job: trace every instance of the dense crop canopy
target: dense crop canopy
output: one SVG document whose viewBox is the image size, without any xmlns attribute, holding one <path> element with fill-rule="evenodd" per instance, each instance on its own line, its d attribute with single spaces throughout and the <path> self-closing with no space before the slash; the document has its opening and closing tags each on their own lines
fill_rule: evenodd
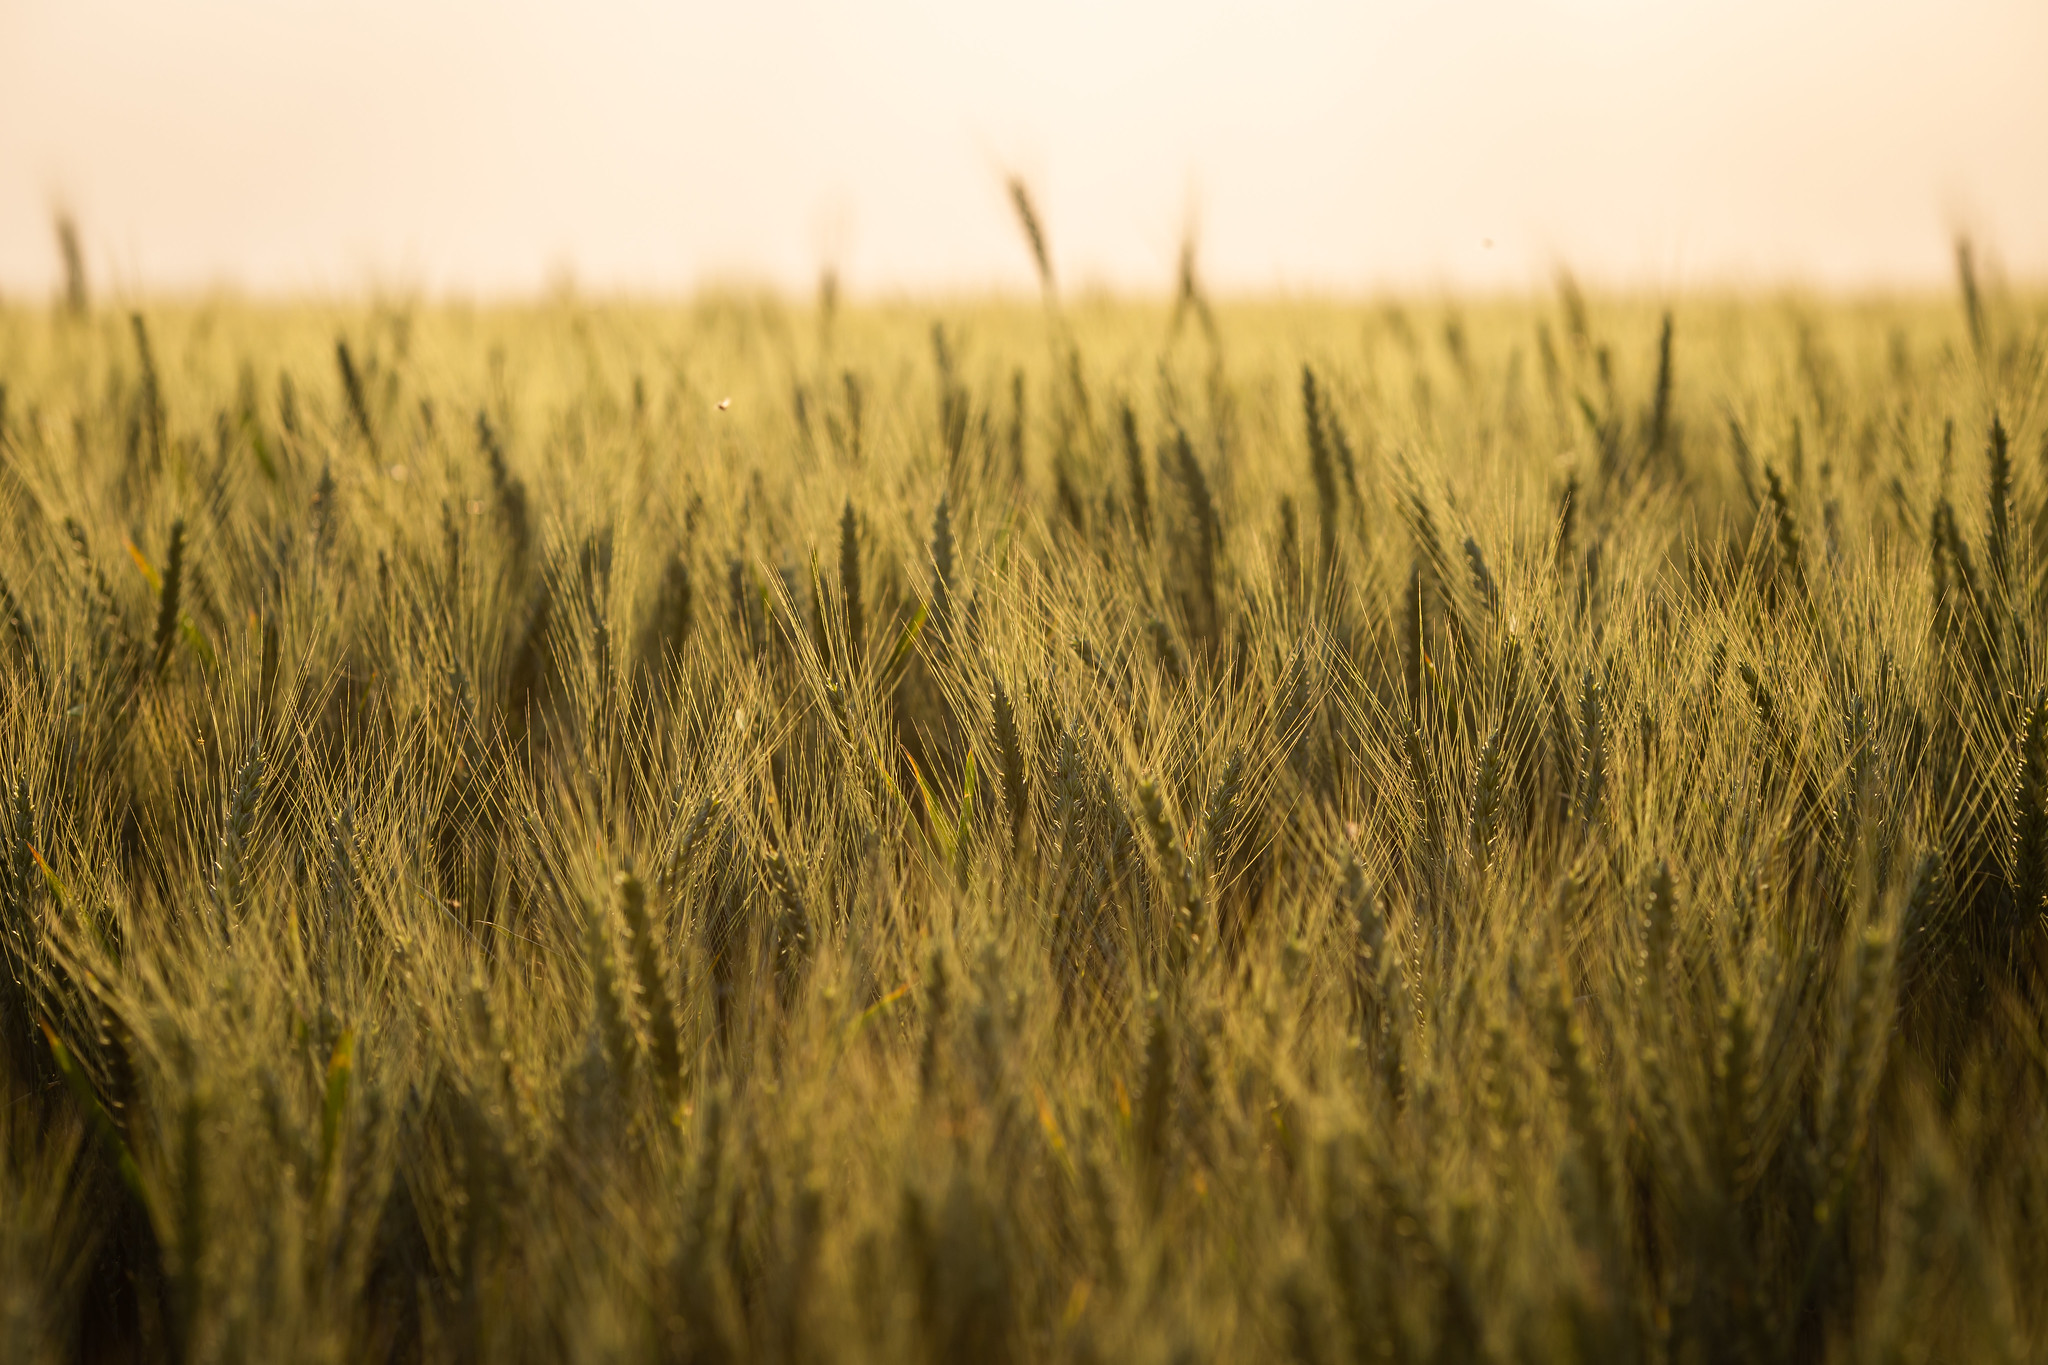
<svg viewBox="0 0 2048 1365">
<path fill-rule="evenodd" d="M 2041 1358 L 2048 1345 L 2048 611 L 2048 452 L 2040 301 L 1971 292 L 1969 305 L 1586 301 L 1444 308 L 1227 305 L 1187 288 L 1175 309 L 1054 300 L 1045 307 L 603 306 L 0 310 L 0 1354 L 11 1360 L 873 1360 Z"/>
</svg>

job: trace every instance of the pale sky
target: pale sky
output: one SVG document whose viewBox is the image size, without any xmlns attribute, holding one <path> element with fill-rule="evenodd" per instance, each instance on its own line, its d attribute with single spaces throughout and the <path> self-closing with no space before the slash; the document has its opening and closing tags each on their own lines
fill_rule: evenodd
<svg viewBox="0 0 2048 1365">
<path fill-rule="evenodd" d="M 1055 0 L 1005 6 L 962 0 L 748 0 L 719 5 L 616 0 L 0 0 L 0 298 L 47 297 L 60 276 L 50 217 L 60 202 L 77 214 L 93 283 L 102 294 L 230 286 L 271 295 L 394 289 L 481 295 L 530 294 L 566 277 L 590 292 L 760 282 L 807 293 L 828 264 L 855 294 L 1030 288 L 1030 266 L 1002 189 L 1012 171 L 1036 188 L 1062 286 L 1164 291 L 1191 215 L 1209 284 L 1225 291 L 1540 289 L 1563 263 L 1591 282 L 1664 291 L 1747 283 L 1861 289 L 1945 283 L 1959 229 L 2012 278 L 2048 279 L 2048 0 L 1454 0 L 1356 3 Z"/>
</svg>

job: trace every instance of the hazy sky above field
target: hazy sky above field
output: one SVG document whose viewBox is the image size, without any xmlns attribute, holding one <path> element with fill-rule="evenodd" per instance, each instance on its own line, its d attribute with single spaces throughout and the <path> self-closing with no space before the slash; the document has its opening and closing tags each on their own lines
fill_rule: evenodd
<svg viewBox="0 0 2048 1365">
<path fill-rule="evenodd" d="M 1036 187 L 1062 284 L 1163 290 L 1191 215 L 1209 282 L 1224 289 L 1543 287 L 1560 261 L 1596 281 L 1665 290 L 1733 281 L 1914 286 L 1948 279 L 1953 232 L 1966 227 L 2013 276 L 2048 278 L 2048 3 L 2038 0 L 1468 0 L 1356 3 L 1052 0 L 1004 6 L 961 0 L 770 0 L 717 4 L 613 0 L 0 0 L 0 296 L 44 295 L 58 280 L 51 207 L 74 207 L 97 285 L 117 290 L 233 284 L 270 293 L 388 288 L 529 293 L 566 278 L 589 290 L 764 281 L 807 291 L 829 263 L 857 293 L 1030 286 L 1029 265 L 1001 188 L 1013 169 Z"/>
</svg>

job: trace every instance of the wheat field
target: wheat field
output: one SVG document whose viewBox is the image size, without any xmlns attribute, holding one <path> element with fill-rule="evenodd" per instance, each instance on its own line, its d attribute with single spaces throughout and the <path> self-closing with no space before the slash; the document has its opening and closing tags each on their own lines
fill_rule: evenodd
<svg viewBox="0 0 2048 1365">
<path fill-rule="evenodd" d="M 2048 299 L 1978 286 L 1966 258 L 1957 296 L 1855 301 L 1750 296 L 1359 303 L 1177 299 L 862 305 L 717 293 L 670 306 L 562 297 L 540 305 L 168 303 L 0 309 L 0 1355 L 9 1361 L 2048 1361 Z"/>
</svg>

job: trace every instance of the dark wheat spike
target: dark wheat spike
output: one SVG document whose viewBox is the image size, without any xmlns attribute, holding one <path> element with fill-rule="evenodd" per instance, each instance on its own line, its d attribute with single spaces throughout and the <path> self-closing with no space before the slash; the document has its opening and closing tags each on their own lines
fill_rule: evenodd
<svg viewBox="0 0 2048 1365">
<path fill-rule="evenodd" d="M 1322 562 L 1326 567 L 1334 556 L 1336 524 L 1338 513 L 1338 491 L 1334 462 L 1323 414 L 1323 404 L 1313 369 L 1306 364 L 1302 367 L 1301 384 L 1304 421 L 1310 456 L 1311 473 L 1317 494 Z"/>
<path fill-rule="evenodd" d="M 1348 495 L 1355 508 L 1360 500 L 1355 457 L 1350 440 L 1340 418 L 1325 398 L 1318 409 Z"/>
<path fill-rule="evenodd" d="M 1580 823 L 1590 823 L 1596 816 L 1606 781 L 1606 753 L 1602 711 L 1603 689 L 1592 668 L 1588 666 L 1583 672 L 1578 705 L 1580 714 L 1579 777 L 1576 810 Z"/>
<path fill-rule="evenodd" d="M 1796 516 L 1784 483 L 1773 465 L 1766 461 L 1763 470 L 1767 485 L 1767 496 L 1773 512 L 1777 549 L 1780 567 L 1796 584 L 1803 583 L 1804 560 L 1801 537 Z"/>
<path fill-rule="evenodd" d="M 180 520 L 173 523 L 161 584 L 152 650 L 152 672 L 161 676 L 168 666 L 179 627 L 181 598 L 184 573 L 184 522 Z"/>
<path fill-rule="evenodd" d="M 716 797 L 704 796 L 678 834 L 662 874 L 662 886 L 672 891 L 687 873 L 693 855 L 701 845 L 721 806 Z M 674 813 L 681 816 L 681 796 L 678 792 Z"/>
<path fill-rule="evenodd" d="M 770 928 L 772 939 L 772 971 L 780 1003 L 787 1007 L 793 997 L 809 954 L 811 939 L 809 916 L 795 873 L 786 855 L 780 847 L 770 847 L 759 860 L 768 887 L 776 900 L 778 911 Z"/>
<path fill-rule="evenodd" d="M 525 484 L 510 473 L 502 443 L 482 408 L 476 413 L 476 427 L 479 446 L 485 455 L 492 481 L 498 514 L 509 542 L 515 568 L 523 565 L 531 540 L 531 525 Z"/>
<path fill-rule="evenodd" d="M 1649 452 L 1653 460 L 1667 453 L 1670 436 L 1670 411 L 1673 381 L 1672 358 L 1673 318 L 1667 311 L 1663 316 L 1659 345 L 1659 362 L 1651 416 L 1649 439 Z"/>
<path fill-rule="evenodd" d="M 642 669 L 657 670 L 679 658 L 693 626 L 694 601 L 692 581 L 687 560 L 680 554 L 674 554 L 664 564 L 661 580 L 642 635 L 639 652 Z"/>
<path fill-rule="evenodd" d="M 278 380 L 278 403 L 279 425 L 286 436 L 294 438 L 300 436 L 296 391 L 296 387 L 289 372 L 280 372 Z"/>
<path fill-rule="evenodd" d="M 351 954 L 354 897 L 356 886 L 353 811 L 352 804 L 345 803 L 329 823 L 327 847 L 319 878 L 319 894 L 323 933 L 321 945 L 322 961 L 326 973 L 345 976 Z"/>
<path fill-rule="evenodd" d="M 999 681 L 993 687 L 992 722 L 999 767 L 1002 796 L 1011 826 L 1013 850 L 1021 844 L 1025 814 L 1025 766 L 1022 740 L 1011 699 Z"/>
<path fill-rule="evenodd" d="M 1165 866 L 1166 887 L 1173 909 L 1172 945 L 1175 956 L 1182 964 L 1202 942 L 1204 907 L 1193 864 L 1169 817 L 1157 781 L 1147 778 L 1138 787 L 1139 806 L 1156 853 Z"/>
<path fill-rule="evenodd" d="M 361 378 L 345 338 L 338 337 L 335 344 L 336 360 L 348 407 L 358 429 L 374 458 L 377 453 L 378 446 Z"/>
<path fill-rule="evenodd" d="M 1049 296 L 1054 288 L 1054 279 L 1045 235 L 1028 188 L 1022 178 L 1012 176 L 1008 183 L 1008 190 L 1021 227 L 1026 236 L 1042 287 Z"/>
<path fill-rule="evenodd" d="M 942 639 L 949 633 L 955 584 L 955 545 L 950 499 L 942 493 L 935 508 L 932 528 L 931 551 L 934 570 L 933 598 L 931 612 L 936 635 Z"/>
<path fill-rule="evenodd" d="M 110 646 L 124 652 L 129 648 L 129 637 L 123 617 L 110 585 L 96 563 L 84 530 L 75 518 L 67 517 L 62 525 L 75 556 L 83 582 L 86 606 L 102 639 Z"/>
<path fill-rule="evenodd" d="M 1746 499 L 1753 511 L 1761 508 L 1761 495 L 1757 487 L 1757 463 L 1742 421 L 1731 409 L 1726 416 L 1729 435 L 1731 456 Z"/>
<path fill-rule="evenodd" d="M 864 407 L 864 389 L 860 377 L 849 369 L 842 373 L 842 384 L 846 413 L 846 454 L 849 461 L 857 465 L 861 462 Z"/>
<path fill-rule="evenodd" d="M 1955 253 L 1960 289 L 1964 306 L 1966 324 L 1973 350 L 1981 362 L 1986 355 L 1989 342 L 1986 319 L 1975 268 L 1972 243 L 1965 237 L 1957 241 Z"/>
<path fill-rule="evenodd" d="M 1992 574 L 2001 589 L 2009 584 L 2011 572 L 2011 515 L 2012 471 L 2008 435 L 1999 416 L 1995 412 L 1992 417 L 1987 455 L 1988 465 L 1988 507 L 1987 554 Z"/>
<path fill-rule="evenodd" d="M 36 982 L 50 959 L 36 907 L 39 898 L 41 877 L 35 863 L 33 816 L 26 785 L 17 781 L 11 793 L 0 787 L 0 1030 L 0 1060 L 17 1086 L 52 1079 L 49 1049 L 39 1046 L 37 1018 L 41 1011 Z M 110 1106 L 120 1112 L 118 1098 Z"/>
<path fill-rule="evenodd" d="M 1932 534 L 1945 554 L 1962 590 L 1962 601 L 1969 607 L 1972 626 L 1980 630 L 1988 622 L 1990 609 L 1967 546 L 1961 537 L 1952 508 L 1944 498 L 1937 501 L 1931 526 Z"/>
<path fill-rule="evenodd" d="M 1300 755 L 1312 718 L 1310 679 L 1311 664 L 1305 640 L 1296 644 L 1276 689 L 1273 725 L 1274 733 L 1286 751 L 1295 756 Z"/>
<path fill-rule="evenodd" d="M 1221 623 L 1217 576 L 1220 535 L 1220 521 L 1208 482 L 1185 431 L 1177 430 L 1173 442 L 1173 450 L 1180 479 L 1189 501 L 1194 523 L 1196 587 L 1203 610 L 1204 634 L 1212 656 L 1220 645 Z"/>
<path fill-rule="evenodd" d="M 1567 1128 L 1583 1164 L 1596 1214 L 1603 1222 L 1610 1216 L 1614 1200 L 1609 1150 L 1610 1139 L 1602 1086 L 1592 1049 L 1561 975 L 1553 978 L 1546 1009 L 1553 1076 L 1561 1092 Z"/>
<path fill-rule="evenodd" d="M 1425 640 L 1425 610 L 1423 568 L 1419 558 L 1413 563 L 1396 615 L 1399 633 L 1399 648 L 1403 687 L 1411 721 L 1418 721 L 1422 713 Z"/>
<path fill-rule="evenodd" d="M 264 778 L 264 757 L 259 747 L 238 770 L 225 814 L 215 873 L 214 894 L 223 937 L 230 934 L 248 897 L 247 874 L 247 852 Z"/>
<path fill-rule="evenodd" d="M 1555 564 L 1560 573 L 1570 565 L 1575 552 L 1575 540 L 1578 494 L 1578 481 L 1575 475 L 1568 478 L 1560 496 L 1556 528 Z"/>
<path fill-rule="evenodd" d="M 645 889 L 639 879 L 628 871 L 616 876 L 622 914 L 627 927 L 637 990 L 646 1021 L 649 1056 L 666 1103 L 672 1108 L 680 1101 L 682 1080 L 680 1036 L 676 1013 L 646 905 Z"/>
<path fill-rule="evenodd" d="M 1444 845 L 1443 821 L 1431 768 L 1430 755 L 1420 726 L 1412 721 L 1404 728 L 1402 757 L 1409 784 L 1408 795 L 1413 798 L 1419 819 L 1416 843 L 1412 851 L 1414 859 L 1425 871 L 1434 870 L 1436 854 Z"/>
<path fill-rule="evenodd" d="M 1186 683 L 1189 671 L 1187 660 L 1170 628 L 1163 619 L 1155 616 L 1146 621 L 1146 631 L 1152 642 L 1161 670 L 1170 682 L 1177 686 Z"/>
<path fill-rule="evenodd" d="M 603 909 L 586 905 L 584 911 L 584 955 L 592 989 L 594 1021 L 613 1082 L 623 1087 L 631 1073 L 636 1055 L 636 1049 L 617 975 L 611 923 Z"/>
<path fill-rule="evenodd" d="M 34 849 L 36 839 L 34 813 L 27 784 L 17 778 L 10 789 L 0 787 L 0 1018 L 14 1029 L 0 1047 L 20 1042 L 31 1025 L 32 1006 L 28 993 L 31 983 L 31 961 L 37 936 L 32 914 L 39 888 Z"/>
<path fill-rule="evenodd" d="M 850 661 L 856 663 L 864 657 L 866 631 L 858 518 L 850 498 L 844 505 L 840 525 L 839 569 L 845 628 Z"/>
<path fill-rule="evenodd" d="M 1300 535 L 1298 517 L 1292 497 L 1283 494 L 1279 501 L 1280 528 L 1277 545 L 1277 558 L 1283 574 L 1283 582 L 1291 601 L 1298 599 L 1301 591 Z"/>
<path fill-rule="evenodd" d="M 61 212 L 56 217 L 55 228 L 65 273 L 65 303 L 67 311 L 74 318 L 83 317 L 89 309 L 88 285 L 76 221 L 68 212 Z"/>
<path fill-rule="evenodd" d="M 39 653 L 32 623 L 25 608 L 13 591 L 4 576 L 0 576 L 0 641 L 11 642 L 11 646 L 29 663 L 33 672 L 40 673 Z"/>
<path fill-rule="evenodd" d="M 1166 1008 L 1155 993 L 1145 1004 L 1144 1072 L 1134 1125 L 1142 1192 L 1148 1214 L 1157 1214 L 1164 1192 L 1165 1169 L 1173 1101 L 1175 1038 Z"/>
<path fill-rule="evenodd" d="M 1087 517 L 1082 495 L 1074 482 L 1067 462 L 1060 461 L 1055 464 L 1054 472 L 1056 500 L 1063 518 L 1078 536 L 1085 540 L 1087 535 Z"/>
<path fill-rule="evenodd" d="M 1008 475 L 1013 484 L 1022 482 L 1024 474 L 1028 408 L 1027 384 L 1023 369 L 1014 369 L 1011 378 L 1011 415 L 1006 440 L 1009 464 Z"/>
<path fill-rule="evenodd" d="M 1218 344 L 1218 332 L 1207 298 L 1200 285 L 1196 266 L 1197 252 L 1194 234 L 1190 230 L 1182 239 L 1178 260 L 1176 294 L 1168 332 L 1169 344 L 1176 338 L 1190 310 L 1194 313 L 1213 351 Z"/>
<path fill-rule="evenodd" d="M 1213 877 L 1217 875 L 1235 822 L 1242 784 L 1245 752 L 1241 745 L 1233 749 L 1209 796 L 1204 810 L 1202 843 L 1200 854 L 1202 869 Z"/>
<path fill-rule="evenodd" d="M 1476 864 L 1483 870 L 1489 861 L 1502 805 L 1503 771 L 1502 749 L 1504 725 L 1496 725 L 1485 743 L 1475 771 L 1473 792 L 1467 826 L 1468 845 Z"/>
<path fill-rule="evenodd" d="M 1150 499 L 1144 466 L 1143 453 L 1136 416 L 1129 402 L 1120 404 L 1119 423 L 1125 460 L 1133 526 L 1141 542 L 1149 547 L 1152 534 Z"/>
<path fill-rule="evenodd" d="M 1481 548 L 1475 538 L 1468 536 L 1464 543 L 1464 550 L 1468 561 L 1475 590 L 1489 613 L 1497 613 L 1499 609 L 1499 594 L 1497 585 L 1487 565 Z"/>
<path fill-rule="evenodd" d="M 1777 718 L 1774 700 L 1771 693 L 1752 664 L 1745 660 L 1738 664 L 1738 674 L 1750 697 L 1760 723 L 1767 729 L 1775 733 Z"/>
</svg>

